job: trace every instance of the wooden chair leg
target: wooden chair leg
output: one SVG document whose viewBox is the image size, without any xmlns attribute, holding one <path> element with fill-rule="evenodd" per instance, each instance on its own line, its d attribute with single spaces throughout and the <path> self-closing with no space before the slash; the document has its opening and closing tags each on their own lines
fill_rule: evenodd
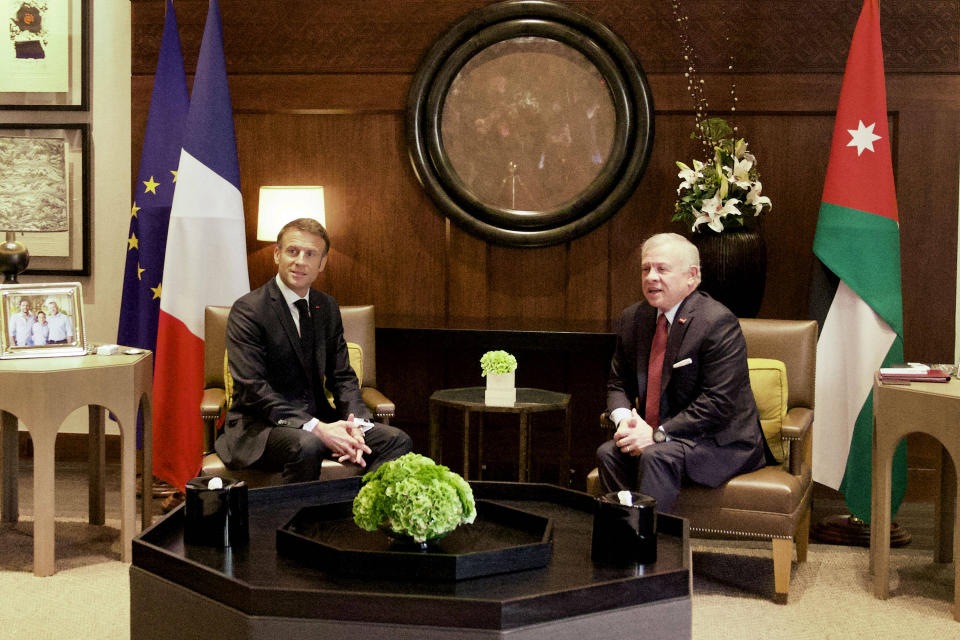
<svg viewBox="0 0 960 640">
<path fill-rule="evenodd" d="M 797 528 L 795 534 L 795 538 L 798 563 L 806 562 L 809 539 L 811 510 L 808 508 L 797 524 Z"/>
<path fill-rule="evenodd" d="M 789 539 L 774 538 L 772 542 L 774 567 L 775 589 L 775 596 L 774 600 L 779 604 L 786 604 L 789 588 L 791 566 L 793 546 L 793 540 Z"/>
</svg>

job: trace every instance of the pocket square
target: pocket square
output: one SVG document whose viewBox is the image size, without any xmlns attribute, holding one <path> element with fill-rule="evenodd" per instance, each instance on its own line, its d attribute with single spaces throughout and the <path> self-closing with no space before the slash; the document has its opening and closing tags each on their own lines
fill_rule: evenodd
<svg viewBox="0 0 960 640">
<path fill-rule="evenodd" d="M 692 359 L 688 357 L 672 365 L 672 369 L 677 369 L 688 365 L 692 363 Z"/>
</svg>

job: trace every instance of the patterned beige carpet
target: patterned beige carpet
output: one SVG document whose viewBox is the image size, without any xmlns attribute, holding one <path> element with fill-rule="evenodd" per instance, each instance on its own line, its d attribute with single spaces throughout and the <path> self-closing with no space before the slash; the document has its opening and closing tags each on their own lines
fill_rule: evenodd
<svg viewBox="0 0 960 640">
<path fill-rule="evenodd" d="M 810 544 L 807 563 L 793 565 L 788 605 L 775 605 L 770 597 L 773 592 L 772 558 L 768 546 L 758 544 L 746 549 L 732 543 L 695 540 L 693 545 L 694 557 L 693 638 L 699 640 L 769 638 L 786 638 L 790 640 L 960 638 L 960 623 L 952 618 L 953 582 L 953 564 L 933 564 L 931 550 L 904 548 L 891 550 L 890 599 L 883 601 L 873 597 L 869 572 L 869 554 L 867 548 Z"/>
<path fill-rule="evenodd" d="M 70 639 L 125 640 L 129 638 L 129 603 L 128 564 L 120 562 L 119 521 L 110 526 L 93 526 L 80 521 L 56 521 L 56 538 L 57 574 L 40 579 L 32 574 L 33 562 L 32 520 L 23 520 L 14 526 L 6 525 L 0 527 L 0 629 L 0 640 L 61 640 Z"/>
</svg>

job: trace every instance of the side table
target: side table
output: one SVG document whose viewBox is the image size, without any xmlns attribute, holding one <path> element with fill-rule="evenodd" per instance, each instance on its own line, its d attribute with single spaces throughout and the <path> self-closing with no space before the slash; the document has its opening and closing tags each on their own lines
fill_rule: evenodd
<svg viewBox="0 0 960 640">
<path fill-rule="evenodd" d="M 143 435 L 141 452 L 143 485 L 141 494 L 142 526 L 146 529 L 151 523 L 152 471 L 152 435 L 151 402 L 153 359 L 151 351 L 132 355 L 80 356 L 0 360 L 0 417 L 2 421 L 2 470 L 2 522 L 18 521 L 18 417 L 30 432 L 34 453 L 34 575 L 51 576 L 55 571 L 55 454 L 55 441 L 61 425 L 69 414 L 80 407 L 89 405 L 89 522 L 102 525 L 105 519 L 105 456 L 104 409 L 116 416 L 121 434 L 121 555 L 124 562 L 131 562 L 132 539 L 136 530 L 136 430 L 138 407 L 142 412 Z"/>
<path fill-rule="evenodd" d="M 942 458 L 940 488 L 935 504 L 934 561 L 940 563 L 950 562 L 960 554 L 960 537 L 955 534 L 960 525 L 957 508 L 957 482 L 955 465 L 960 463 L 960 381 L 953 379 L 946 383 L 912 383 L 908 385 L 881 384 L 875 377 L 873 392 L 874 423 L 873 428 L 870 561 L 875 598 L 886 599 L 889 595 L 889 563 L 892 479 L 892 458 L 899 441 L 912 431 L 926 433 L 936 438 L 941 445 Z M 955 563 L 954 619 L 960 621 L 960 563 Z"/>
<path fill-rule="evenodd" d="M 484 415 L 488 413 L 503 413 L 520 414 L 519 435 L 519 457 L 518 478 L 519 482 L 529 482 L 531 449 L 530 414 L 551 411 L 564 411 L 564 417 L 564 464 L 563 471 L 570 468 L 571 418 L 569 408 L 570 394 L 531 388 L 517 388 L 517 402 L 511 406 L 492 406 L 484 403 L 485 387 L 468 387 L 435 391 L 429 398 L 430 421 L 429 425 L 430 455 L 437 462 L 441 462 L 442 450 L 439 428 L 440 407 L 448 407 L 463 410 L 463 477 L 469 479 L 469 452 L 471 417 L 473 413 L 479 414 L 478 443 L 478 467 L 483 458 L 482 438 Z"/>
</svg>

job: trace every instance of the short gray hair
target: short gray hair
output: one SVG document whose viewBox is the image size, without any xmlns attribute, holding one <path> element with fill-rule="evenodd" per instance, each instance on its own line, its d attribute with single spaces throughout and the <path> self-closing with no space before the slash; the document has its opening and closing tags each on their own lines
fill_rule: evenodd
<svg viewBox="0 0 960 640">
<path fill-rule="evenodd" d="M 699 250 L 689 239 L 679 234 L 678 233 L 663 233 L 655 234 L 644 241 L 641 246 L 641 257 L 646 254 L 647 250 L 666 244 L 671 244 L 681 249 L 684 262 L 686 267 L 696 267 L 697 271 L 697 280 L 699 284 L 701 277 L 701 270 Z"/>
</svg>

